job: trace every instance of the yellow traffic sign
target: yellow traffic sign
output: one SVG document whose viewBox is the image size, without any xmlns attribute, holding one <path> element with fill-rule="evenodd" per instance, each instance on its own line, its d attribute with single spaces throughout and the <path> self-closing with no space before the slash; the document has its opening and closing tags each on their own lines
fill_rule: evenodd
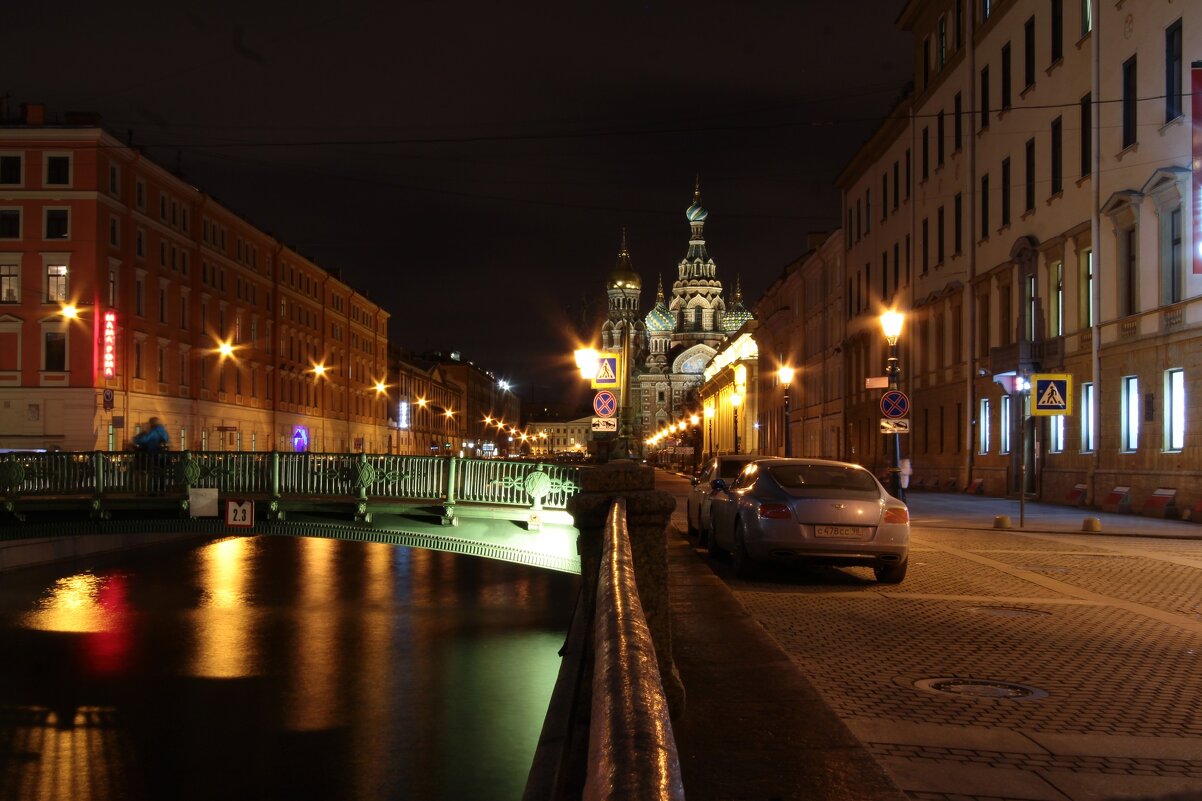
<svg viewBox="0 0 1202 801">
<path fill-rule="evenodd" d="M 599 354 L 596 374 L 592 380 L 592 389 L 620 389 L 620 354 L 616 353 L 607 352 Z"/>
<path fill-rule="evenodd" d="M 1031 415 L 1036 416 L 1072 415 L 1072 374 L 1032 374 L 1031 379 L 1031 390 L 1032 394 Z"/>
</svg>

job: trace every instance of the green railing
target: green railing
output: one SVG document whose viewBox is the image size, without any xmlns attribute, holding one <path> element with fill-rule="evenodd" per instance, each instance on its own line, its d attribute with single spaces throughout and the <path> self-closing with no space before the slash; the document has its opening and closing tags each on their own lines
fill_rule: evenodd
<svg viewBox="0 0 1202 801">
<path fill-rule="evenodd" d="M 87 498 L 99 510 L 107 499 L 174 496 L 185 498 L 190 488 L 212 488 L 230 496 L 288 501 L 354 500 L 365 514 L 367 504 L 404 501 L 438 503 L 444 507 L 444 522 L 454 522 L 454 508 L 459 503 L 531 509 L 535 512 L 566 509 L 567 499 L 579 491 L 579 467 L 543 463 L 374 454 L 247 452 L 55 452 L 47 453 L 10 453 L 0 459 L 0 502 L 11 513 L 25 500 Z"/>
</svg>

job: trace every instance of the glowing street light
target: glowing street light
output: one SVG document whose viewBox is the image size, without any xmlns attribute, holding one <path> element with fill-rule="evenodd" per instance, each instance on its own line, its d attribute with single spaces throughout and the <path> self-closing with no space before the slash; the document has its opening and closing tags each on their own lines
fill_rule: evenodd
<svg viewBox="0 0 1202 801">
<path fill-rule="evenodd" d="M 788 366 L 781 366 L 777 373 L 777 377 L 784 389 L 784 456 L 787 458 L 791 456 L 790 425 L 790 413 L 789 408 L 791 384 L 795 373 L 794 369 Z"/>
<path fill-rule="evenodd" d="M 887 365 L 887 372 L 890 390 L 898 390 L 900 371 L 897 352 L 897 344 L 904 322 L 904 315 L 896 310 L 889 310 L 880 316 L 881 326 L 889 346 L 889 353 Z M 904 493 L 901 484 L 900 453 L 900 434 L 895 431 L 892 458 L 892 477 L 891 486 L 894 497 L 904 500 Z"/>
</svg>

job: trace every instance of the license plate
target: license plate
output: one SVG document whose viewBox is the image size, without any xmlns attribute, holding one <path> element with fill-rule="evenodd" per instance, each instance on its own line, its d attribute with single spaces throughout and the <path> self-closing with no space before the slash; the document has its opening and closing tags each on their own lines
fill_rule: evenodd
<svg viewBox="0 0 1202 801">
<path fill-rule="evenodd" d="M 863 527 L 819 525 L 815 527 L 815 536 L 821 538 L 856 539 L 863 539 L 869 530 Z"/>
</svg>

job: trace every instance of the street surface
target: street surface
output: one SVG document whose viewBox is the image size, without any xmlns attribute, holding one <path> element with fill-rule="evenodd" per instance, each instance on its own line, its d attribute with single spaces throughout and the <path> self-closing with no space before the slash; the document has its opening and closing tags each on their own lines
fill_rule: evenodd
<svg viewBox="0 0 1202 801">
<path fill-rule="evenodd" d="M 705 560 L 910 798 L 934 801 L 961 799 L 1043 801 L 1136 798 L 1202 799 L 1202 525 L 1104 516 L 1104 535 L 1080 533 L 1082 517 L 1097 513 L 1028 505 L 1033 517 L 1022 531 L 991 528 L 998 509 L 1019 520 L 1017 503 L 934 493 L 912 494 L 911 566 L 905 582 L 897 586 L 877 585 L 869 568 L 770 569 L 752 582 L 735 579 L 727 560 L 711 560 L 700 547 L 696 558 Z M 678 496 L 674 525 L 683 538 L 686 479 L 657 470 L 657 487 Z"/>
</svg>

